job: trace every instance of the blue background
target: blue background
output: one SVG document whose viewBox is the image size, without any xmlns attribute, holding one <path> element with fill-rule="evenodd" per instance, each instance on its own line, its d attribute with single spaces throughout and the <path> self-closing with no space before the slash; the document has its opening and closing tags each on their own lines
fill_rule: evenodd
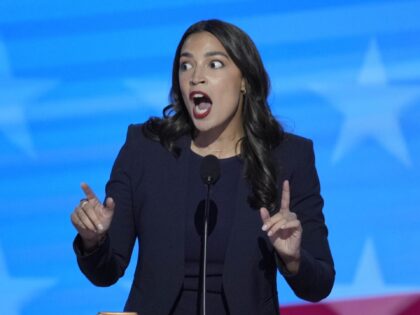
<svg viewBox="0 0 420 315">
<path fill-rule="evenodd" d="M 82 181 L 88 182 L 101 198 L 114 159 L 124 141 L 127 126 L 131 123 L 142 122 L 151 115 L 159 115 L 168 101 L 172 60 L 176 46 L 184 30 L 197 20 L 209 18 L 224 19 L 241 27 L 254 39 L 261 53 L 272 82 L 270 101 L 273 111 L 287 130 L 313 139 L 323 195 L 326 201 L 325 211 L 337 272 L 336 284 L 329 301 L 420 292 L 420 228 L 420 17 L 420 1 L 351 0 L 337 1 L 168 0 L 118 1 L 102 1 L 0 0 L 0 313 L 5 314 L 44 314 L 55 311 L 61 314 L 94 314 L 100 310 L 122 310 L 128 292 L 133 266 L 118 284 L 110 288 L 96 288 L 85 279 L 78 269 L 72 249 L 72 242 L 75 232 L 70 222 L 70 213 L 83 195 L 79 186 Z M 301 303 L 279 278 L 279 296 L 281 305 Z"/>
</svg>

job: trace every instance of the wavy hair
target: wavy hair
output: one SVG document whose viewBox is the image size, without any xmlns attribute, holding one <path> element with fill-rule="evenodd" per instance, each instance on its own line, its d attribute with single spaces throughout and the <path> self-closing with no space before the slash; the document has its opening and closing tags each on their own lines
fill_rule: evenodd
<svg viewBox="0 0 420 315">
<path fill-rule="evenodd" d="M 181 92 L 178 73 L 179 69 L 180 54 L 185 40 L 192 34 L 202 32 L 209 32 L 219 40 L 245 79 L 246 91 L 243 102 L 243 123 L 244 136 L 239 142 L 241 149 L 240 157 L 244 160 L 244 176 L 251 184 L 252 192 L 248 199 L 251 206 L 255 208 L 265 207 L 271 211 L 275 210 L 278 205 L 277 171 L 273 160 L 272 151 L 281 141 L 283 137 L 283 128 L 273 116 L 267 102 L 270 86 L 270 82 L 259 53 L 254 43 L 246 33 L 236 26 L 226 22 L 215 19 L 200 21 L 190 26 L 183 35 L 177 47 L 173 63 L 172 76 L 172 85 L 169 97 L 171 103 L 163 109 L 163 118 L 152 117 L 143 126 L 143 131 L 146 136 L 159 142 L 177 157 L 180 152 L 175 141 L 183 135 L 189 135 L 194 138 L 195 128 L 184 103 Z"/>
</svg>

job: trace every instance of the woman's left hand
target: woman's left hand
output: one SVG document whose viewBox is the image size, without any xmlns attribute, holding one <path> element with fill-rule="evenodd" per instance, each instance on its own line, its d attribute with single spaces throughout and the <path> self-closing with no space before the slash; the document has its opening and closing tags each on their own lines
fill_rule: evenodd
<svg viewBox="0 0 420 315">
<path fill-rule="evenodd" d="M 290 188 L 289 183 L 287 180 L 283 182 L 281 205 L 280 210 L 274 215 L 271 218 L 269 212 L 266 208 L 261 208 L 260 211 L 261 218 L 263 222 L 262 230 L 267 232 L 267 234 L 271 242 L 278 254 L 280 256 L 289 272 L 294 273 L 298 272 L 300 260 L 300 250 L 302 234 L 302 226 L 295 213 L 290 211 Z"/>
</svg>

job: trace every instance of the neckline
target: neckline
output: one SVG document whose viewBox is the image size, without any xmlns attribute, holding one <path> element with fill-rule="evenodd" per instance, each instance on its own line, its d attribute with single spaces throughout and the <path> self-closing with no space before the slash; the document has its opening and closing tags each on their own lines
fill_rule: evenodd
<svg viewBox="0 0 420 315">
<path fill-rule="evenodd" d="M 234 160 L 240 161 L 240 155 L 234 155 L 234 156 L 223 158 L 218 158 L 218 160 L 222 163 L 226 163 L 230 161 L 236 161 Z M 190 146 L 188 146 L 188 150 L 192 156 L 196 158 L 197 159 L 201 160 L 206 156 L 203 156 L 193 151 Z"/>
</svg>

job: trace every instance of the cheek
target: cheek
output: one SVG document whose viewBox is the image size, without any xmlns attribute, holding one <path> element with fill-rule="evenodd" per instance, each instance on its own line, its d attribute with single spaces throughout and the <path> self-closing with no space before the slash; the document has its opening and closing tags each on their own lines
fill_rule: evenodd
<svg viewBox="0 0 420 315">
<path fill-rule="evenodd" d="M 239 82 L 239 84 L 234 80 L 230 80 L 225 82 L 225 83 L 221 85 L 222 97 L 223 100 L 228 101 L 234 105 L 236 105 L 241 94 L 240 93 L 240 89 L 241 87 Z"/>
</svg>

